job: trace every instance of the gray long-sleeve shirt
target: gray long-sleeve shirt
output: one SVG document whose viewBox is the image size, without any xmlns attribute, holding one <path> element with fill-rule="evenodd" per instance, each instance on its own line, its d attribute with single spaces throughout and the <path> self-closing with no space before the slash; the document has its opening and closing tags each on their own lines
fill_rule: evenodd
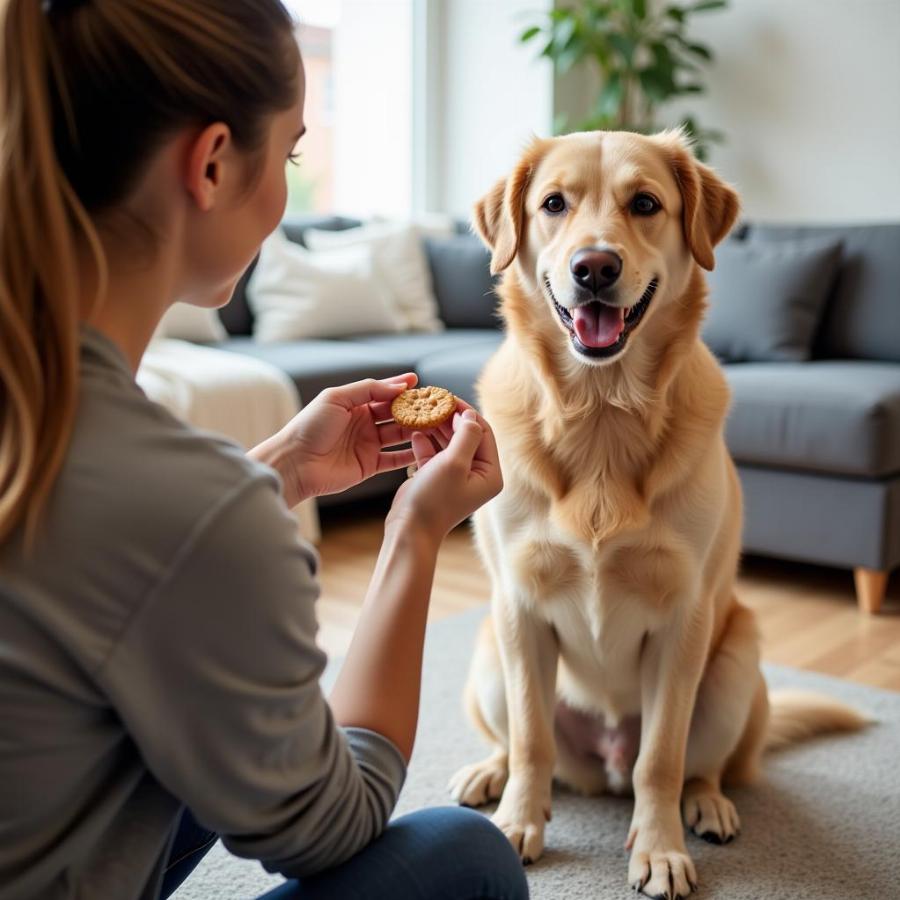
<svg viewBox="0 0 900 900">
<path fill-rule="evenodd" d="M 283 505 L 276 476 L 227 442 L 184 426 L 142 395 L 117 347 L 94 330 L 83 330 L 80 401 L 75 432 L 33 550 L 26 554 L 20 533 L 0 548 L 0 898 L 154 898 L 180 807 L 187 804 L 200 822 L 221 834 L 232 853 L 261 860 L 268 870 L 294 876 L 320 870 L 350 857 L 384 829 L 405 776 L 405 761 L 391 742 L 367 730 L 337 728 L 318 684 L 326 658 L 315 642 L 316 554 L 298 539 L 296 523 Z"/>
</svg>

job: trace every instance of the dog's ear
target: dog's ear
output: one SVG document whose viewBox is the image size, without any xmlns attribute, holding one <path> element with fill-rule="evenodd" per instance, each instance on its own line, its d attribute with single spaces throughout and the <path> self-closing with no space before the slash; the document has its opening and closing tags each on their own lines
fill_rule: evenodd
<svg viewBox="0 0 900 900">
<path fill-rule="evenodd" d="M 495 275 L 505 270 L 516 257 L 524 234 L 525 218 L 524 210 L 525 196 L 536 162 L 538 141 L 529 149 L 510 177 L 499 180 L 487 194 L 475 204 L 473 215 L 473 226 L 492 253 L 491 273 Z"/>
<path fill-rule="evenodd" d="M 728 233 L 737 219 L 740 209 L 739 197 L 735 190 L 721 179 L 713 170 L 696 159 L 689 144 L 681 133 L 662 135 L 669 153 L 672 169 L 681 192 L 683 203 L 683 227 L 686 242 L 696 262 L 707 271 L 712 271 L 715 263 L 713 249 Z"/>
</svg>

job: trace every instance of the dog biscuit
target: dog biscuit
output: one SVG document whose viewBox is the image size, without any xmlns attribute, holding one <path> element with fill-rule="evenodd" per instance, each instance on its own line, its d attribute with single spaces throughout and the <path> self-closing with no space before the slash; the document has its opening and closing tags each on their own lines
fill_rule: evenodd
<svg viewBox="0 0 900 900">
<path fill-rule="evenodd" d="M 407 390 L 392 401 L 391 410 L 395 422 L 405 428 L 420 429 L 429 429 L 437 427 L 450 419 L 457 408 L 457 399 L 451 392 L 442 388 L 429 386 Z"/>
</svg>

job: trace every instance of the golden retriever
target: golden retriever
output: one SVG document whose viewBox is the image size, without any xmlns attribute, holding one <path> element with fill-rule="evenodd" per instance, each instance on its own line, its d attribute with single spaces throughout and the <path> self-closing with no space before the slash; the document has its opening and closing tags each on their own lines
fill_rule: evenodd
<svg viewBox="0 0 900 900">
<path fill-rule="evenodd" d="M 740 205 L 735 191 L 695 158 L 679 131 L 647 137 L 629 133 L 593 132 L 533 141 L 510 176 L 497 184 L 475 207 L 475 226 L 492 253 L 492 271 L 505 273 L 499 292 L 508 335 L 478 382 L 483 412 L 495 428 L 505 474 L 505 490 L 474 517 L 476 543 L 492 581 L 492 612 L 480 633 L 466 691 L 468 713 L 495 748 L 489 758 L 458 771 L 449 786 L 456 801 L 473 806 L 500 798 L 494 819 L 527 864 L 542 854 L 553 776 L 582 792 L 634 791 L 634 813 L 627 839 L 630 885 L 653 897 L 686 897 L 698 882 L 681 823 L 715 844 L 731 841 L 740 830 L 738 814 L 720 785 L 753 778 L 764 747 L 813 732 L 860 727 L 860 716 L 827 700 L 794 696 L 769 706 L 754 615 L 734 598 L 741 537 L 741 496 L 738 478 L 722 437 L 730 393 L 722 371 L 699 337 L 707 294 L 703 272 L 714 267 L 714 249 L 734 224 Z"/>
</svg>

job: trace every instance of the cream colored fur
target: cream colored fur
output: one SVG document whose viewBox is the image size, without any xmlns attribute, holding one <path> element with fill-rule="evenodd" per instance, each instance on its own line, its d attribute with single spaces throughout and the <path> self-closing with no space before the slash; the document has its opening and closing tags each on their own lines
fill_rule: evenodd
<svg viewBox="0 0 900 900">
<path fill-rule="evenodd" d="M 740 828 L 734 805 L 720 792 L 723 779 L 748 780 L 755 775 L 764 745 L 823 730 L 860 727 L 859 717 L 829 701 L 794 704 L 778 720 L 777 734 L 767 739 L 769 704 L 759 665 L 759 641 L 753 615 L 735 599 L 734 584 L 740 548 L 741 497 L 738 479 L 722 437 L 730 394 L 721 369 L 698 336 L 707 298 L 702 268 L 714 267 L 713 247 L 728 233 L 739 211 L 735 192 L 695 159 L 679 133 L 643 136 L 597 132 L 533 142 L 510 177 L 501 181 L 475 208 L 476 227 L 493 253 L 493 268 L 504 273 L 500 292 L 508 336 L 479 379 L 482 410 L 496 431 L 507 487 L 475 517 L 475 540 L 492 582 L 492 613 L 480 634 L 465 696 L 471 718 L 495 747 L 489 758 L 460 770 L 450 784 L 454 798 L 471 806 L 500 798 L 494 819 L 527 863 L 541 856 L 554 776 L 587 793 L 609 789 L 604 768 L 573 757 L 555 740 L 554 711 L 558 699 L 613 724 L 627 716 L 641 715 L 640 752 L 631 777 L 636 805 L 626 844 L 631 849 L 628 882 L 650 896 L 686 897 L 698 879 L 685 845 L 682 817 L 695 832 L 717 842 L 730 841 Z M 618 357 L 604 362 L 579 357 L 554 307 L 544 279 L 564 306 L 572 285 L 568 262 L 575 250 L 595 244 L 613 248 L 625 261 L 619 284 L 627 305 L 638 300 L 653 277 L 661 286 Z M 636 216 L 629 204 L 638 191 L 656 196 L 663 208 L 653 216 Z M 568 207 L 564 215 L 548 215 L 540 206 L 554 191 L 565 195 Z"/>
</svg>

